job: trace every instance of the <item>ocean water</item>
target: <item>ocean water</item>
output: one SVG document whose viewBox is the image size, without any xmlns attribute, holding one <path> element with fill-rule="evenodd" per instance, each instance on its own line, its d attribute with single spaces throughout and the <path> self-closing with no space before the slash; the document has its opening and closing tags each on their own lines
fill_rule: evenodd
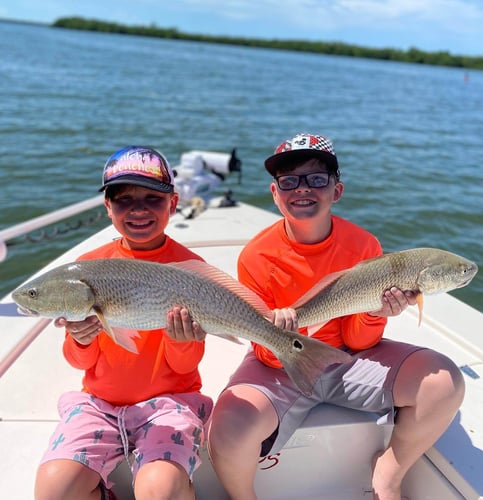
<svg viewBox="0 0 483 500">
<path fill-rule="evenodd" d="M 270 180 L 262 165 L 278 143 L 302 131 L 328 135 L 335 145 L 345 186 L 344 196 L 333 210 L 375 233 L 387 252 L 420 246 L 434 246 L 458 253 L 483 265 L 483 73 L 447 68 L 261 49 L 63 30 L 40 26 L 0 23 L 0 230 L 98 194 L 103 163 L 111 153 L 125 145 L 135 143 L 152 145 L 162 150 L 175 166 L 184 150 L 201 149 L 229 152 L 235 147 L 244 167 L 241 184 L 235 174 L 226 184 L 237 199 L 275 211 L 268 188 Z M 9 243 L 7 259 L 0 264 L 0 297 L 35 271 L 72 245 L 110 222 L 99 208 Z M 483 270 L 468 287 L 451 293 L 483 312 Z"/>
</svg>

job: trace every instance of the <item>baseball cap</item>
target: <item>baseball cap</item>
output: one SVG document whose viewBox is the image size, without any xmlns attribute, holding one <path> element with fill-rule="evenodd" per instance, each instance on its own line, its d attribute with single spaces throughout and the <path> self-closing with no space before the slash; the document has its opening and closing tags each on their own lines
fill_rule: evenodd
<svg viewBox="0 0 483 500">
<path fill-rule="evenodd" d="M 276 148 L 274 154 L 265 160 L 265 167 L 270 174 L 274 176 L 280 171 L 288 170 L 299 162 L 313 158 L 319 158 L 324 161 L 330 172 L 334 174 L 338 178 L 340 174 L 336 155 L 332 141 L 325 136 L 300 133 L 294 137 L 283 142 Z"/>
<path fill-rule="evenodd" d="M 158 151 L 150 147 L 142 146 L 127 146 L 110 156 L 104 167 L 103 174 L 103 184 L 99 191 L 104 191 L 108 186 L 120 184 L 126 184 L 135 185 L 151 189 L 165 193 L 170 193 L 174 191 L 174 173 L 164 155 Z"/>
</svg>

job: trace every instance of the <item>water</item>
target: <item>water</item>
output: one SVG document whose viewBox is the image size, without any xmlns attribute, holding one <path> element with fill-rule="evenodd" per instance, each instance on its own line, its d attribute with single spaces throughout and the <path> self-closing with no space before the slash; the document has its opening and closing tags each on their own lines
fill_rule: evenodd
<svg viewBox="0 0 483 500">
<path fill-rule="evenodd" d="M 181 153 L 191 149 L 230 151 L 234 146 L 243 163 L 243 183 L 238 186 L 236 177 L 228 182 L 237 199 L 275 211 L 268 188 L 269 179 L 262 164 L 278 142 L 304 131 L 326 134 L 334 140 L 346 189 L 342 200 L 333 210 L 377 234 L 387 252 L 418 246 L 435 246 L 459 253 L 483 266 L 483 141 L 483 72 L 471 72 L 466 82 L 463 70 L 359 59 L 53 29 L 46 27 L 0 23 L 0 134 L 1 210 L 0 229 L 96 195 L 104 162 L 111 153 L 129 143 L 140 143 L 159 147 L 175 165 Z M 8 260 L 0 264 L 0 297 L 74 243 L 109 223 L 100 213 L 91 212 L 41 234 L 33 234 L 34 243 L 19 241 L 9 248 Z M 483 312 L 483 271 L 467 287 L 452 293 Z M 75 231 L 67 231 L 68 226 L 82 225 Z"/>
</svg>

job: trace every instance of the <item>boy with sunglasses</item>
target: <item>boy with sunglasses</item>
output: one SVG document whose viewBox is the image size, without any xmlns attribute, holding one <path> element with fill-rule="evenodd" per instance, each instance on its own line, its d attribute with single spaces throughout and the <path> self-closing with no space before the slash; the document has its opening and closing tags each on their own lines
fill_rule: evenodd
<svg viewBox="0 0 483 500">
<path fill-rule="evenodd" d="M 353 354 L 352 363 L 331 365 L 322 374 L 312 397 L 306 397 L 293 385 L 275 356 L 266 347 L 254 344 L 220 396 L 213 411 L 208 440 L 211 459 L 218 476 L 232 499 L 255 500 L 254 479 L 259 458 L 279 451 L 315 405 L 327 403 L 378 413 L 383 421 L 395 424 L 389 446 L 374 457 L 372 482 L 374 498 L 381 500 L 399 500 L 401 496 L 401 481 L 408 470 L 447 428 L 460 405 L 464 394 L 464 383 L 458 368 L 446 357 L 431 350 L 382 338 L 388 316 L 397 315 L 416 301 L 415 294 L 393 288 L 383 293 L 381 310 L 333 319 L 312 335 L 317 339 Z M 330 140 L 320 135 L 301 134 L 280 144 L 264 164 L 274 179 L 270 186 L 273 199 L 283 218 L 254 237 L 240 254 L 238 265 L 239 280 L 257 293 L 274 311 L 274 322 L 277 326 L 296 331 L 298 327 L 296 313 L 290 306 L 309 289 L 325 276 L 381 254 L 381 245 L 375 237 L 360 227 L 331 213 L 332 204 L 340 200 L 343 190 L 336 153 Z M 307 334 L 307 328 L 299 328 L 301 334 Z"/>
<path fill-rule="evenodd" d="M 66 359 L 73 367 L 84 371 L 82 391 L 66 392 L 59 400 L 60 421 L 37 471 L 35 499 L 114 499 L 109 475 L 124 458 L 129 459 L 133 474 L 134 494 L 137 499 L 159 498 L 194 499 L 193 473 L 200 464 L 198 452 L 204 441 L 204 426 L 212 409 L 212 400 L 200 392 L 201 382 L 198 366 L 204 353 L 204 342 L 197 336 L 186 342 L 173 341 L 166 333 L 166 329 L 141 331 L 135 340 L 138 354 L 130 352 L 114 342 L 106 333 L 96 315 L 74 323 L 58 317 L 55 324 L 66 329 L 63 352 Z M 105 204 L 108 215 L 121 237 L 81 256 L 79 260 L 107 258 L 139 259 L 163 263 L 178 262 L 202 258 L 164 233 L 171 215 L 175 214 L 178 198 L 174 185 L 174 175 L 165 156 L 151 147 L 129 146 L 114 153 L 105 163 L 101 191 L 105 192 Z M 179 314 L 179 308 L 172 308 L 167 317 Z"/>
</svg>

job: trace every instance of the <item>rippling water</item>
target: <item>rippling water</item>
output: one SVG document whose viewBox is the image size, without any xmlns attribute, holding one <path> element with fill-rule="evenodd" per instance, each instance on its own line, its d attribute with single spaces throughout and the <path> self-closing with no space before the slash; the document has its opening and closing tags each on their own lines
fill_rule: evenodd
<svg viewBox="0 0 483 500">
<path fill-rule="evenodd" d="M 0 115 L 1 229 L 97 194 L 102 167 L 109 154 L 129 143 L 149 144 L 160 148 L 175 165 L 183 151 L 201 149 L 228 151 L 235 147 L 243 163 L 243 181 L 238 185 L 235 178 L 228 182 L 238 199 L 274 210 L 268 190 L 269 178 L 261 165 L 277 143 L 304 130 L 329 135 L 335 144 L 345 185 L 344 197 L 334 211 L 366 227 L 378 236 L 387 252 L 418 246 L 435 246 L 456 252 L 483 265 L 483 71 L 465 75 L 462 70 L 290 52 L 62 30 L 45 27 L 0 23 Z M 64 225 L 33 236 L 34 243 L 15 241 L 0 269 L 0 296 L 73 244 L 109 222 L 99 214 L 92 212 L 68 222 L 71 227 L 83 222 L 78 230 L 57 236 L 68 228 Z M 453 294 L 483 312 L 483 271 L 470 285 Z"/>
</svg>

